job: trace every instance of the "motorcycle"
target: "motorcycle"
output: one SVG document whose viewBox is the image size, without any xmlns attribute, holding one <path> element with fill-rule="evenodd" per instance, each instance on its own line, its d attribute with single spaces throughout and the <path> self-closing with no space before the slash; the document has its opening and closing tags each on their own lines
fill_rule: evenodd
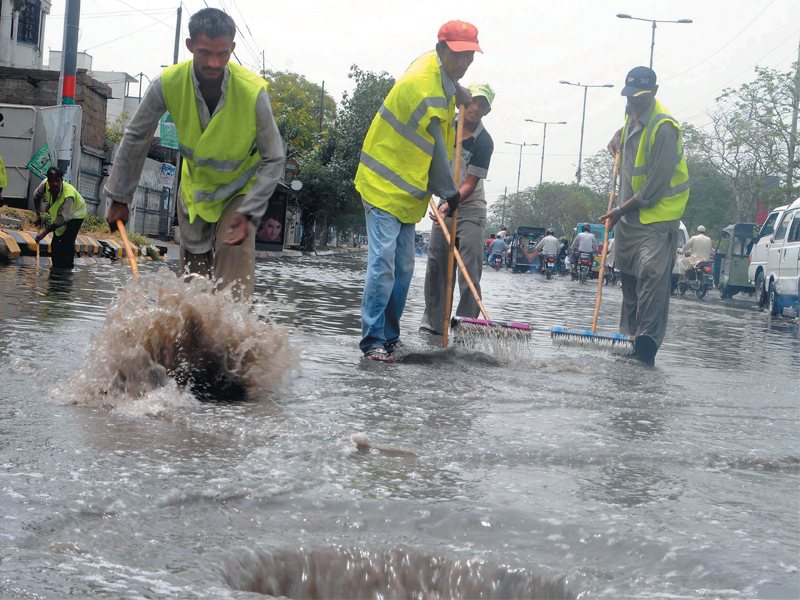
<svg viewBox="0 0 800 600">
<path fill-rule="evenodd" d="M 543 256 L 543 262 L 541 270 L 541 274 L 548 280 L 558 271 L 557 259 L 555 255 L 551 254 L 548 254 Z"/>
<path fill-rule="evenodd" d="M 604 274 L 604 281 L 605 285 L 609 285 L 615 287 L 619 283 L 620 277 L 620 270 L 614 267 L 607 267 Z"/>
<path fill-rule="evenodd" d="M 578 279 L 581 284 L 585 283 L 590 277 L 593 260 L 593 254 L 581 252 L 579 256 L 577 268 L 578 272 Z"/>
<path fill-rule="evenodd" d="M 713 288 L 713 260 L 698 262 L 687 274 L 687 282 L 678 281 L 678 291 L 681 296 L 685 295 L 688 288 L 694 290 L 698 299 L 703 299 L 709 289 Z"/>
<path fill-rule="evenodd" d="M 492 252 L 489 257 L 489 266 L 493 267 L 494 269 L 498 271 L 502 269 L 504 260 L 503 253 L 499 252 Z"/>
</svg>

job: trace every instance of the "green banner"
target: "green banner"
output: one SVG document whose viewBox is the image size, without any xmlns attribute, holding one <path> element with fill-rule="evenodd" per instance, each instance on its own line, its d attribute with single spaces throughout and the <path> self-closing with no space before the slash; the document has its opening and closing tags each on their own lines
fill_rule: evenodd
<svg viewBox="0 0 800 600">
<path fill-rule="evenodd" d="M 177 129 L 168 111 L 162 117 L 160 121 L 160 140 L 159 145 L 165 148 L 175 149 L 179 149 Z"/>
<path fill-rule="evenodd" d="M 45 143 L 33 157 L 27 165 L 27 168 L 38 177 L 41 179 L 46 179 L 46 174 L 51 165 L 51 163 L 48 145 Z"/>
</svg>

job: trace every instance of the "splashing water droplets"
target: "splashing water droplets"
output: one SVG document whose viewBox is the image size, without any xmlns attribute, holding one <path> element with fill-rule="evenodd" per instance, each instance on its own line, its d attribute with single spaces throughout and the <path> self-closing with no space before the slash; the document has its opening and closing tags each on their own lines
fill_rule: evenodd
<svg viewBox="0 0 800 600">
<path fill-rule="evenodd" d="M 202 277 L 179 277 L 165 268 L 153 275 L 143 276 L 137 281 L 129 281 L 114 303 L 109 308 L 104 326 L 93 337 L 89 357 L 74 381 L 77 385 L 70 398 L 77 403 L 115 405 L 118 398 L 139 398 L 172 382 L 185 386 L 198 398 L 216 400 L 224 399 L 257 398 L 281 393 L 297 363 L 297 352 L 290 344 L 285 328 L 261 320 L 248 303 L 236 301 L 229 289 L 214 293 L 212 282 Z"/>
</svg>

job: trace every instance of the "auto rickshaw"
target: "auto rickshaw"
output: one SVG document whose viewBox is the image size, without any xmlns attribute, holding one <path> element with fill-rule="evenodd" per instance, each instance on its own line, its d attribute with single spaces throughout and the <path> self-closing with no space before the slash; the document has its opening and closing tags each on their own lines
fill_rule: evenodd
<svg viewBox="0 0 800 600">
<path fill-rule="evenodd" d="M 518 273 L 538 271 L 539 263 L 538 259 L 532 259 L 538 242 L 545 236 L 546 228 L 538 227 L 519 226 L 516 231 L 511 241 L 511 265 L 512 273 Z"/>
<path fill-rule="evenodd" d="M 714 284 L 719 288 L 721 298 L 728 299 L 739 292 L 747 293 L 751 296 L 755 293 L 755 286 L 748 281 L 749 258 L 758 230 L 758 225 L 751 223 L 738 223 L 726 227 L 721 232 L 714 258 Z"/>
</svg>

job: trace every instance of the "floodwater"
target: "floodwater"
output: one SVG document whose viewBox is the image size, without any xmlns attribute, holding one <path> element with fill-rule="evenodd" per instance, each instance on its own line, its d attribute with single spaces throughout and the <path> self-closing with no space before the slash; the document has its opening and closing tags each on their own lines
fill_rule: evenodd
<svg viewBox="0 0 800 600">
<path fill-rule="evenodd" d="M 602 351 L 553 347 L 549 326 L 589 327 L 596 288 L 561 279 L 546 282 L 537 275 L 485 272 L 483 282 L 487 308 L 493 319 L 529 322 L 535 329 L 529 345 L 501 344 L 482 354 L 468 346 L 435 353 L 415 331 L 421 318 L 425 261 L 418 259 L 403 325 L 414 360 L 386 365 L 362 360 L 357 345 L 365 256 L 281 258 L 257 265 L 257 310 L 251 314 L 217 306 L 228 333 L 209 335 L 234 355 L 243 343 L 254 344 L 276 376 L 266 386 L 248 385 L 254 397 L 246 402 L 200 402 L 161 373 L 135 399 L 108 385 L 100 400 L 86 385 L 103 379 L 139 338 L 106 314 L 130 275 L 125 265 L 77 268 L 70 276 L 18 265 L 0 269 L 0 597 L 25 598 L 259 598 L 266 594 L 303 598 L 451 598 L 796 598 L 800 596 L 800 384 L 800 339 L 796 317 L 771 318 L 748 299 L 678 298 L 673 300 L 668 337 L 652 369 Z M 621 291 L 606 288 L 599 331 L 615 332 Z M 148 299 L 127 288 L 125 310 L 139 316 Z"/>
</svg>

